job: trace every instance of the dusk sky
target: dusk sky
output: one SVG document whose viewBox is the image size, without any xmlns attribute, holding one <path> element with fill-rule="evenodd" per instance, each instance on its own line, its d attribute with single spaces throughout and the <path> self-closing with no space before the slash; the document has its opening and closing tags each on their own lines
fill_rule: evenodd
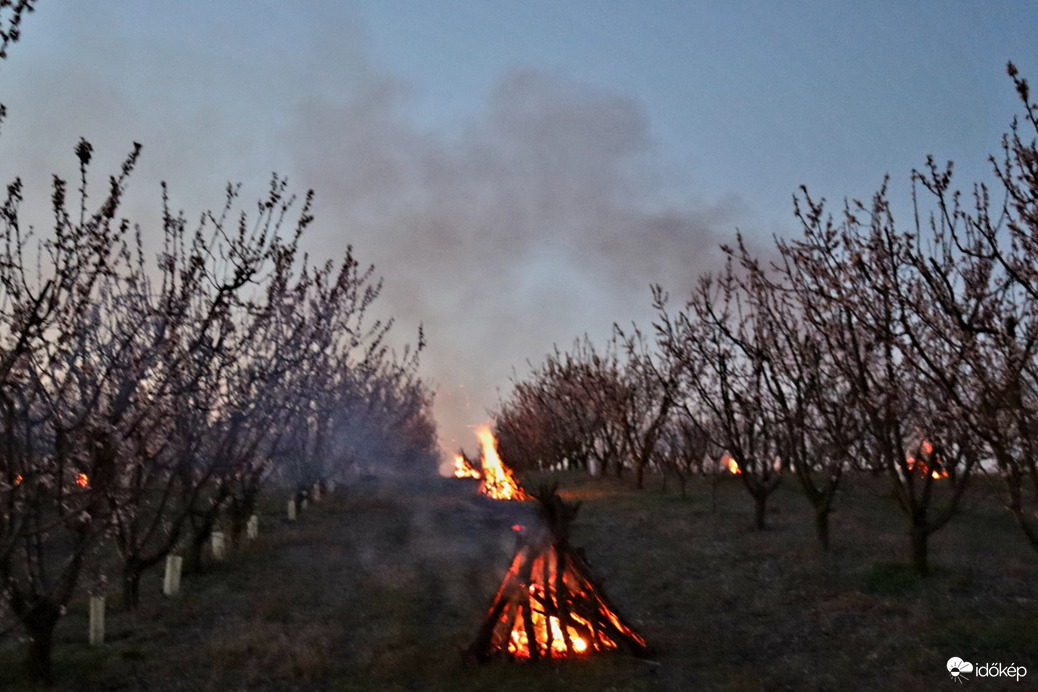
<svg viewBox="0 0 1038 692">
<path fill-rule="evenodd" d="M 94 143 L 94 183 L 100 187 L 137 140 L 144 146 L 125 215 L 159 233 L 160 180 L 169 182 L 174 204 L 192 216 L 221 203 L 226 182 L 242 182 L 247 201 L 262 195 L 272 172 L 282 173 L 297 192 L 316 190 L 316 220 L 306 246 L 317 257 L 338 257 L 348 243 L 386 279 L 377 312 L 396 317 L 396 342 L 413 342 L 421 322 L 429 342 L 422 373 L 437 388 L 436 414 L 445 451 L 477 447 L 470 427 L 485 421 L 510 383 L 557 344 L 563 349 L 585 332 L 601 344 L 614 322 L 650 326 L 650 283 L 662 283 L 679 302 L 700 274 L 719 265 L 717 246 L 741 230 L 761 246 L 797 231 L 791 196 L 801 184 L 832 200 L 871 195 L 889 172 L 895 199 L 905 200 L 911 170 L 934 158 L 955 161 L 959 186 L 990 178 L 989 156 L 1019 108 L 1004 66 L 1011 59 L 1032 82 L 1038 80 L 1038 3 L 1028 0 L 686 2 L 585 0 L 249 1 L 42 0 L 0 70 L 0 99 L 9 109 L 0 137 L 0 182 L 24 178 L 35 225 L 46 229 L 51 173 L 74 178 L 79 137 Z"/>
</svg>

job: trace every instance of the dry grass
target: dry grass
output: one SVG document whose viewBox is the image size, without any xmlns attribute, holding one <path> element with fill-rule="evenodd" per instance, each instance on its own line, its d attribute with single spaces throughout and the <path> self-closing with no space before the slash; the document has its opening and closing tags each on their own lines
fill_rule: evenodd
<svg viewBox="0 0 1038 692">
<path fill-rule="evenodd" d="M 135 616 L 109 611 L 109 644 L 96 649 L 85 646 L 85 608 L 79 605 L 60 625 L 57 659 L 61 690 L 754 690 L 932 689 L 951 683 L 943 666 L 949 657 L 1026 665 L 1038 677 L 1038 560 L 1013 525 L 988 499 L 975 502 L 933 541 L 934 574 L 923 581 L 906 568 L 903 523 L 888 501 L 863 487 L 849 488 L 833 518 L 833 551 L 822 555 L 815 546 L 808 507 L 790 483 L 774 497 L 768 532 L 750 532 L 750 502 L 735 478 L 720 484 L 714 511 L 706 484 L 691 486 L 688 501 L 651 489 L 638 493 L 620 481 L 561 475 L 563 493 L 584 503 L 572 537 L 604 582 L 613 601 L 659 651 L 651 662 L 618 655 L 563 664 L 463 666 L 459 652 L 468 644 L 508 564 L 513 543 L 512 524 L 530 520 L 528 507 L 473 498 L 471 485 L 447 480 L 409 485 L 357 486 L 309 511 L 296 525 L 267 519 L 260 542 L 186 583 L 184 596 L 174 602 L 160 598 L 157 572 L 145 586 L 144 605 Z M 12 642 L 0 643 L 0 687 L 17 686 Z"/>
</svg>

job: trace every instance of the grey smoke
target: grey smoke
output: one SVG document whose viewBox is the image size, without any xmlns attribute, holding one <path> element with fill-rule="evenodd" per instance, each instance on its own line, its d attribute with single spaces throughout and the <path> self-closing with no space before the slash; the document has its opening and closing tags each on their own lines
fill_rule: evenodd
<svg viewBox="0 0 1038 692">
<path fill-rule="evenodd" d="M 45 229 L 51 172 L 76 177 L 72 150 L 81 135 L 93 141 L 96 154 L 94 185 L 100 188 L 135 140 L 145 145 L 124 212 L 148 230 L 159 222 L 159 180 L 168 180 L 175 204 L 192 216 L 219 203 L 226 181 L 243 181 L 245 201 L 261 196 L 271 170 L 287 174 L 294 190 L 316 189 L 316 218 L 307 247 L 319 258 L 338 255 L 348 243 L 387 280 L 377 312 L 397 318 L 396 341 L 414 341 L 419 322 L 425 325 L 429 348 L 423 362 L 424 374 L 440 387 L 436 411 L 447 450 L 475 444 L 466 426 L 482 422 L 514 370 L 585 333 L 601 341 L 614 323 L 649 322 L 649 284 L 661 281 L 675 297 L 684 296 L 701 271 L 717 265 L 717 247 L 748 214 L 739 197 L 705 200 L 697 197 L 695 181 L 664 167 L 648 114 L 638 99 L 542 70 L 521 67 L 500 76 L 482 103 L 448 125 L 422 120 L 420 99 L 437 100 L 373 66 L 358 18 L 346 6 L 322 5 L 320 11 L 268 5 L 272 20 L 248 25 L 260 34 L 233 49 L 225 39 L 245 10 L 226 10 L 215 25 L 190 8 L 155 15 L 154 6 L 134 3 L 78 3 L 40 8 L 13 56 L 2 65 L 0 98 L 11 111 L 0 141 L 2 183 L 22 174 L 35 199 L 25 204 Z"/>
<path fill-rule="evenodd" d="M 426 371 L 442 387 L 438 410 L 444 438 L 465 446 L 472 442 L 464 427 L 479 422 L 496 402 L 495 388 L 505 388 L 513 367 L 520 372 L 556 344 L 565 345 L 585 331 L 604 339 L 612 323 L 649 318 L 649 284 L 661 281 L 677 295 L 685 295 L 701 272 L 717 264 L 719 241 L 730 237 L 743 206 L 735 196 L 710 204 L 682 206 L 662 201 L 674 187 L 654 164 L 654 144 L 647 115 L 636 100 L 542 71 L 524 68 L 503 76 L 487 99 L 484 110 L 453 134 L 423 132 L 406 117 L 407 89 L 390 79 L 376 80 L 341 103 L 313 99 L 300 110 L 292 141 L 294 165 L 307 185 L 317 188 L 322 244 L 353 243 L 387 276 L 386 303 L 407 326 L 424 321 L 430 345 Z M 456 391 L 463 383 L 468 399 Z"/>
</svg>

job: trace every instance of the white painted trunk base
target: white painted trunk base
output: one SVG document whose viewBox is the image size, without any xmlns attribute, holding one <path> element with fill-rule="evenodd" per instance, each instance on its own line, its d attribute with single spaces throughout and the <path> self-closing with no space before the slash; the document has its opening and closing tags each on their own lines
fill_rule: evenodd
<svg viewBox="0 0 1038 692">
<path fill-rule="evenodd" d="M 211 535 L 211 542 L 213 557 L 215 561 L 223 561 L 226 557 L 226 543 L 224 531 L 213 531 Z"/>
<path fill-rule="evenodd" d="M 89 602 L 89 644 L 92 646 L 98 646 L 103 645 L 105 634 L 105 596 L 91 596 Z"/>
<path fill-rule="evenodd" d="M 178 555 L 168 555 L 166 561 L 163 589 L 163 594 L 168 597 L 172 597 L 178 595 L 180 588 L 181 575 L 183 562 L 183 557 Z"/>
</svg>

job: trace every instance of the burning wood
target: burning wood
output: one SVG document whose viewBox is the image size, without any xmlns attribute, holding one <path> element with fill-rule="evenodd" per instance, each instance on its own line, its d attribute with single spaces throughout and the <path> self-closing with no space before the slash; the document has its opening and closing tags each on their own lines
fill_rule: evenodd
<svg viewBox="0 0 1038 692">
<path fill-rule="evenodd" d="M 454 478 L 463 478 L 482 479 L 481 473 L 473 467 L 463 454 L 456 454 L 454 457 Z"/>
<path fill-rule="evenodd" d="M 601 586 L 593 577 L 580 552 L 568 544 L 568 528 L 580 505 L 567 505 L 552 489 L 537 494 L 545 527 L 535 530 L 523 530 L 520 534 L 520 545 L 474 641 L 465 654 L 467 659 L 482 662 L 501 656 L 519 660 L 555 659 L 585 656 L 622 647 L 637 655 L 647 654 L 648 650 L 645 640 L 626 624 L 607 599 Z"/>
<path fill-rule="evenodd" d="M 912 456 L 907 456 L 905 465 L 908 471 L 912 472 L 916 472 L 921 476 L 929 475 L 932 479 L 937 480 L 948 477 L 948 471 L 942 468 L 938 459 L 933 469 L 930 468 L 925 461 L 916 458 Z"/>
<path fill-rule="evenodd" d="M 515 480 L 511 470 L 504 465 L 497 452 L 496 441 L 492 432 L 488 426 L 482 426 L 475 432 L 482 445 L 481 463 L 482 467 L 482 482 L 480 486 L 480 492 L 494 499 L 505 500 L 524 500 L 529 498 Z"/>
<path fill-rule="evenodd" d="M 934 447 L 917 429 L 917 433 L 920 437 L 918 449 L 918 456 L 910 455 L 906 456 L 905 467 L 908 472 L 916 473 L 922 477 L 929 475 L 934 481 L 950 476 L 940 458 L 935 452 Z"/>
</svg>

